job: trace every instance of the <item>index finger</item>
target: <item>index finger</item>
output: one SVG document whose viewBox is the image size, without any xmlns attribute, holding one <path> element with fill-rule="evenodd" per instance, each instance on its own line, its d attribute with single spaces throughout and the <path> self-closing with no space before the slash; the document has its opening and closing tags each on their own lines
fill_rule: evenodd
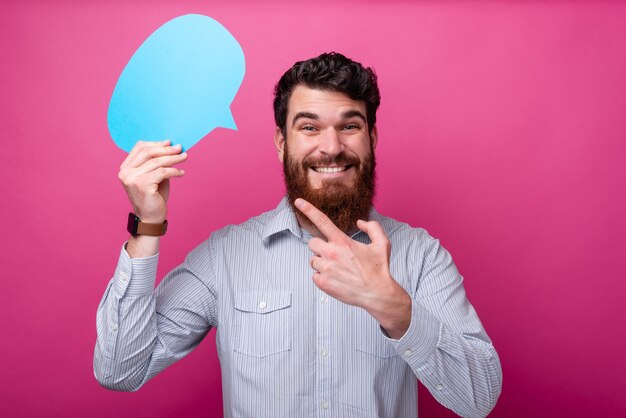
<svg viewBox="0 0 626 418">
<path fill-rule="evenodd" d="M 121 168 L 125 168 L 126 166 L 137 167 L 154 158 L 163 156 L 180 154 L 182 151 L 180 144 L 170 145 L 171 141 L 166 139 L 165 141 L 153 142 L 138 142 L 121 165 Z"/>
<path fill-rule="evenodd" d="M 302 198 L 299 198 L 295 200 L 294 204 L 311 222 L 329 241 L 338 239 L 346 236 L 330 219 L 327 215 L 322 212 L 313 205 Z"/>
</svg>

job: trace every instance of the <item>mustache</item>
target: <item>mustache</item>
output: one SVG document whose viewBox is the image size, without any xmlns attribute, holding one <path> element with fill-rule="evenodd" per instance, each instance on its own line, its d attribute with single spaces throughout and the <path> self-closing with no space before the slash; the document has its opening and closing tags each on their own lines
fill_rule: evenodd
<svg viewBox="0 0 626 418">
<path fill-rule="evenodd" d="M 358 157 L 354 156 L 349 156 L 342 152 L 336 156 L 332 157 L 331 156 L 323 155 L 315 157 L 310 157 L 303 160 L 302 164 L 305 169 L 314 166 L 342 165 L 352 165 L 357 168 L 360 166 L 361 162 Z"/>
</svg>

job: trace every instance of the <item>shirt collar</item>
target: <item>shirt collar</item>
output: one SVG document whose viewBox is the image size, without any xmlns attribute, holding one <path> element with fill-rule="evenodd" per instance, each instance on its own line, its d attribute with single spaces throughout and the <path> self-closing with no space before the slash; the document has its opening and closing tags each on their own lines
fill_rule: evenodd
<svg viewBox="0 0 626 418">
<path fill-rule="evenodd" d="M 263 229 L 262 238 L 263 242 L 265 243 L 274 235 L 287 230 L 300 239 L 302 238 L 302 233 L 293 209 L 289 203 L 285 195 L 271 215 L 271 217 Z"/>
<path fill-rule="evenodd" d="M 303 231 L 300 227 L 293 209 L 289 203 L 286 196 L 281 199 L 281 200 L 273 212 L 269 220 L 264 227 L 262 237 L 263 242 L 266 243 L 273 235 L 278 234 L 284 231 L 289 231 L 295 236 L 301 240 L 303 237 Z M 381 221 L 381 215 L 372 207 L 369 216 L 369 220 Z M 354 238 L 358 234 L 362 232 L 357 229 L 349 235 Z"/>
</svg>

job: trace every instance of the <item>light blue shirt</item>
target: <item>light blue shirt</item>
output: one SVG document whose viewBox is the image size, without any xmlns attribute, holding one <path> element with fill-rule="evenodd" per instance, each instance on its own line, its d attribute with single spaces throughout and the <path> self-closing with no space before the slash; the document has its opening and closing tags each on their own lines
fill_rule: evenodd
<svg viewBox="0 0 626 418">
<path fill-rule="evenodd" d="M 289 204 L 284 198 L 277 208 L 236 226 L 228 226 L 216 232 L 190 253 L 182 264 L 167 275 L 155 290 L 157 256 L 131 260 L 123 248 L 115 273 L 106 290 L 97 312 L 97 339 L 94 358 L 95 376 L 103 386 L 114 390 L 134 391 L 168 366 L 192 351 L 212 328 L 216 328 L 217 348 L 221 366 L 225 417 L 334 417 L 338 418 L 391 417 L 417 417 L 417 380 L 425 385 L 439 402 L 463 416 L 486 416 L 494 406 L 501 390 L 502 372 L 497 354 L 465 293 L 460 276 L 448 252 L 422 229 L 414 228 L 372 211 L 370 219 L 380 222 L 392 244 L 390 267 L 392 276 L 413 298 L 411 324 L 400 340 L 387 339 L 375 319 L 362 309 L 345 304 L 327 295 L 314 285 L 309 260 L 313 254 L 306 244 L 312 236 L 301 229 Z M 351 238 L 369 244 L 368 235 L 358 231 Z"/>
</svg>

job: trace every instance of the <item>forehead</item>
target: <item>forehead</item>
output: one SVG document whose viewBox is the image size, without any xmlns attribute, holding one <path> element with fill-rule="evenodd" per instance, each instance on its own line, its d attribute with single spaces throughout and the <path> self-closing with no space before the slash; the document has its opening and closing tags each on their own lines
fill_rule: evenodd
<svg viewBox="0 0 626 418">
<path fill-rule="evenodd" d="M 333 91 L 311 88 L 303 85 L 299 85 L 294 88 L 288 102 L 288 110 L 287 119 L 292 120 L 295 115 L 302 112 L 312 113 L 317 115 L 321 118 L 328 117 L 337 117 L 349 110 L 359 110 L 364 116 L 366 113 L 366 107 L 364 101 L 354 100 L 344 93 Z"/>
</svg>

